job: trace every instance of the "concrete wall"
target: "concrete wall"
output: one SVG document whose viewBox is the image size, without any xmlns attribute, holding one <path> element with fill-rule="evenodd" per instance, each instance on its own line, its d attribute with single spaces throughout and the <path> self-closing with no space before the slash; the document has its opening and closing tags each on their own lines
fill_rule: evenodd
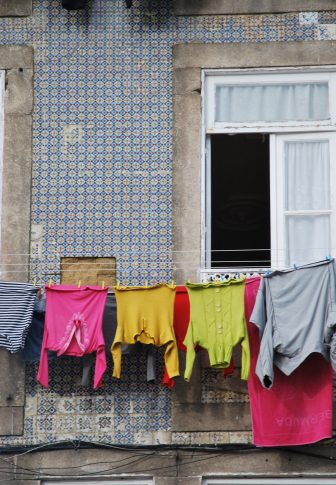
<svg viewBox="0 0 336 485">
<path fill-rule="evenodd" d="M 295 450 L 249 450 L 237 447 L 235 451 L 221 450 L 210 452 L 191 450 L 168 450 L 153 452 L 153 450 L 124 451 L 120 450 L 74 450 L 39 452 L 11 458 L 10 454 L 2 456 L 6 461 L 5 465 L 1 463 L 0 470 L 5 466 L 10 478 L 16 473 L 16 478 L 14 482 L 23 485 L 39 485 L 44 479 L 63 480 L 74 480 L 80 477 L 95 481 L 121 478 L 127 479 L 154 478 L 154 485 L 201 485 L 203 478 L 214 478 L 219 477 L 228 478 L 247 477 L 251 478 L 266 477 L 273 478 L 304 477 L 320 479 L 324 477 L 336 478 L 334 466 L 335 452 L 321 447 L 308 447 Z"/>
<path fill-rule="evenodd" d="M 5 71 L 4 124 L 4 143 L 2 177 L 1 234 L 0 256 L 1 264 L 1 278 L 5 280 L 27 281 L 28 277 L 30 224 L 32 152 L 32 122 L 33 100 L 33 50 L 31 46 L 14 46 L 10 47 L 0 46 L 0 70 Z M 0 349 L 1 378 L 0 383 L 0 435 L 19 435 L 23 433 L 25 393 L 24 387 L 25 381 L 24 367 L 19 355 L 11 355 L 4 349 Z M 19 269 L 13 273 L 13 268 Z"/>
<path fill-rule="evenodd" d="M 327 0 L 264 0 L 260 0 L 256 2 L 252 0 L 196 0 L 192 2 L 185 0 L 174 0 L 174 13 L 177 15 L 212 15 L 235 14 L 251 14 L 266 13 L 271 14 L 289 12 L 322 11 L 333 10 L 336 8 L 334 2 Z"/>
</svg>

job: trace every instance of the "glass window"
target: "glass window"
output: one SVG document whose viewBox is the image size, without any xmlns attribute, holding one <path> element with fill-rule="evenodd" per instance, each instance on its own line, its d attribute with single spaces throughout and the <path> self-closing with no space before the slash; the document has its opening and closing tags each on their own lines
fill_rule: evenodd
<svg viewBox="0 0 336 485">
<path fill-rule="evenodd" d="M 220 122 L 246 122 L 269 121 L 267 122 L 294 120 L 325 120 L 329 118 L 328 92 L 328 83 L 319 83 L 281 84 L 257 84 L 235 85 L 216 85 L 216 114 L 215 121 Z"/>
<path fill-rule="evenodd" d="M 205 269 L 213 270 L 238 268 L 246 270 L 251 269 L 282 268 L 316 261 L 336 253 L 336 118 L 333 106 L 336 105 L 336 77 L 334 72 L 294 72 L 278 73 L 273 71 L 260 73 L 252 72 L 205 74 L 204 103 L 205 110 L 204 123 L 206 150 L 204 176 L 204 206 L 205 216 L 203 261 Z"/>
</svg>

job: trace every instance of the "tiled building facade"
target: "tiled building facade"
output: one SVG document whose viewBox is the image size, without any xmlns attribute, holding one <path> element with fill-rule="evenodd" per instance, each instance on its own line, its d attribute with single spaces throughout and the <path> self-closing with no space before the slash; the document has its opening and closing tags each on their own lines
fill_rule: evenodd
<svg viewBox="0 0 336 485">
<path fill-rule="evenodd" d="M 171 1 L 157 0 L 135 0 L 131 9 L 126 8 L 123 0 L 91 0 L 84 10 L 69 12 L 62 8 L 60 0 L 34 0 L 32 16 L 0 18 L 0 45 L 5 46 L 27 45 L 34 47 L 34 90 L 31 221 L 33 233 L 30 279 L 42 283 L 51 278 L 60 281 L 60 257 L 116 257 L 117 279 L 123 284 L 151 284 L 173 278 L 175 261 L 172 249 L 172 214 L 173 112 L 172 47 L 182 43 L 245 43 L 326 41 L 336 39 L 336 11 L 316 11 L 268 14 L 176 16 Z M 80 385 L 81 364 L 70 359 L 62 359 L 50 365 L 50 389 L 43 389 L 36 381 L 36 365 L 27 365 L 23 435 L 0 437 L 0 447 L 81 440 L 118 445 L 214 445 L 251 443 L 251 432 L 248 425 L 219 430 L 182 431 L 172 427 L 172 403 L 175 393 L 160 386 L 160 377 L 163 372 L 162 353 L 158 351 L 157 366 L 158 383 L 145 383 L 145 357 L 124 357 L 122 380 L 112 379 L 110 365 L 102 389 L 98 391 Z M 222 375 L 205 367 L 200 374 L 201 404 L 241 403 L 248 410 L 246 388 L 236 383 L 232 390 L 229 383 L 221 383 Z"/>
</svg>

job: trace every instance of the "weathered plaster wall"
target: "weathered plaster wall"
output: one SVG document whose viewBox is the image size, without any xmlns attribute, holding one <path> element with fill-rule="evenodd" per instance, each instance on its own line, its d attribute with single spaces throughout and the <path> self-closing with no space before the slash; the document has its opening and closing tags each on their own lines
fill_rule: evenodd
<svg viewBox="0 0 336 485">
<path fill-rule="evenodd" d="M 208 15 L 239 14 L 280 13 L 293 12 L 335 10 L 335 3 L 331 0 L 258 0 L 258 2 L 251 0 L 195 0 L 191 2 L 187 0 L 174 0 L 174 13 L 177 15 Z"/>
<path fill-rule="evenodd" d="M 3 156 L 1 162 L 1 231 L 0 242 L 1 278 L 6 280 L 27 281 L 28 276 L 29 250 L 29 241 L 31 217 L 30 207 L 31 193 L 32 149 L 33 74 L 33 48 L 29 46 L 0 46 L 0 70 L 4 72 L 4 133 Z M 25 395 L 24 385 L 25 381 L 24 367 L 18 355 L 12 356 L 4 349 L 0 349 L 0 363 L 2 375 L 0 381 L 0 435 L 21 435 L 23 431 Z M 12 262 L 18 271 L 13 272 Z M 13 252 L 19 255 L 13 257 Z"/>
<path fill-rule="evenodd" d="M 0 0 L 0 16 L 27 16 L 31 15 L 32 11 L 32 0 L 17 0 L 13 1 L 9 0 Z"/>
<path fill-rule="evenodd" d="M 34 240 L 32 247 L 36 255 L 31 276 L 45 282 L 51 272 L 56 281 L 59 270 L 59 256 L 116 256 L 120 282 L 127 284 L 156 281 L 171 276 L 172 263 L 169 252 L 172 244 L 172 190 L 173 126 L 172 48 L 175 44 L 190 42 L 211 43 L 328 40 L 336 38 L 336 12 L 311 12 L 273 15 L 174 17 L 171 2 L 159 0 L 136 0 L 131 10 L 126 10 L 123 0 L 102 0 L 89 3 L 87 10 L 70 13 L 62 9 L 60 0 L 35 0 L 31 18 L 0 18 L 0 45 L 28 45 L 34 47 L 35 65 L 34 81 L 32 225 Z M 236 443 L 250 440 L 250 432 L 214 432 L 186 433 L 182 430 L 171 432 L 171 394 L 158 384 L 153 386 L 145 383 L 145 360 L 144 356 L 135 361 L 125 359 L 122 379 L 119 383 L 110 377 L 110 367 L 102 390 L 95 392 L 78 384 L 81 370 L 80 363 L 64 359 L 50 366 L 51 387 L 47 391 L 36 384 L 36 366 L 27 367 L 24 436 L 0 439 L 0 444 L 23 444 L 75 439 L 121 443 Z M 206 403 L 213 398 L 203 384 L 201 402 Z M 226 393 L 218 392 L 215 401 L 224 402 Z M 190 203 L 197 187 L 189 187 Z M 162 373 L 162 360 L 158 359 L 158 374 Z"/>
<path fill-rule="evenodd" d="M 335 469 L 334 465 L 335 451 L 321 447 L 309 447 L 292 450 L 270 450 L 262 449 L 248 450 L 238 447 L 234 450 L 220 450 L 209 452 L 202 450 L 177 450 L 173 449 L 157 451 L 149 450 L 92 449 L 88 450 L 79 449 L 30 453 L 11 458 L 10 455 L 3 455 L 0 471 L 6 469 L 9 477 L 15 476 L 15 483 L 23 485 L 39 485 L 44 479 L 75 480 L 77 476 L 85 480 L 102 480 L 115 479 L 119 476 L 126 478 L 154 478 L 154 485 L 201 485 L 203 477 L 221 477 L 228 478 L 247 477 L 255 479 L 259 477 L 280 477 L 284 478 L 303 477 L 316 478 L 320 480 L 324 477 L 335 478 Z"/>
</svg>

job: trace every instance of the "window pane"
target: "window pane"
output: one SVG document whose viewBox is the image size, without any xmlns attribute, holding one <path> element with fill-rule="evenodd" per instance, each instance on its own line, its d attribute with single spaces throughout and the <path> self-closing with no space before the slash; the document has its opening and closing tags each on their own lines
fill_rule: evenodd
<svg viewBox="0 0 336 485">
<path fill-rule="evenodd" d="M 285 166 L 286 210 L 321 210 L 330 208 L 330 192 L 329 187 L 330 183 L 329 156 L 329 144 L 328 140 L 319 140 L 311 141 L 288 142 L 285 143 Z"/>
<path fill-rule="evenodd" d="M 294 264 L 303 264 L 322 259 L 331 253 L 330 242 L 330 219 L 329 215 L 321 215 L 319 216 L 287 216 L 287 237 L 288 259 L 287 263 L 291 266 Z"/>
<path fill-rule="evenodd" d="M 329 119 L 328 92 L 328 82 L 317 83 L 277 84 L 226 85 L 220 85 L 216 87 L 216 121 L 221 122 L 243 122 L 301 120 L 324 120 Z"/>
<path fill-rule="evenodd" d="M 269 267 L 270 263 L 270 213 L 269 164 L 269 136 L 260 134 L 241 134 L 233 136 L 222 134 L 211 136 L 211 231 L 212 267 Z"/>
</svg>

